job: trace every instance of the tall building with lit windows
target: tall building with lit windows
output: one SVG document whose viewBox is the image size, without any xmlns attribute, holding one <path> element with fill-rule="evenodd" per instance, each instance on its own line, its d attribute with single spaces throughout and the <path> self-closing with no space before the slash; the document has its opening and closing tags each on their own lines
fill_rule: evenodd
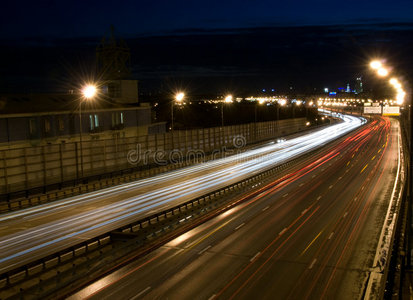
<svg viewBox="0 0 413 300">
<path fill-rule="evenodd" d="M 360 77 L 359 76 L 356 80 L 355 93 L 358 94 L 362 93 L 363 91 L 363 87 L 362 78 Z"/>
</svg>

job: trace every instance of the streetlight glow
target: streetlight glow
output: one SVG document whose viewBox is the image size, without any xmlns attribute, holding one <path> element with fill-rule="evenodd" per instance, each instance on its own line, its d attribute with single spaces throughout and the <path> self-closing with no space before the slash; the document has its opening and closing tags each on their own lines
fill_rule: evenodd
<svg viewBox="0 0 413 300">
<path fill-rule="evenodd" d="M 386 77 L 389 73 L 390 72 L 386 69 L 382 67 L 383 68 L 379 68 L 377 71 L 377 74 L 382 77 Z"/>
<path fill-rule="evenodd" d="M 382 63 L 380 61 L 376 60 L 374 62 L 373 60 L 370 64 L 370 66 L 371 68 L 376 70 L 381 68 L 382 67 Z"/>
<path fill-rule="evenodd" d="M 396 78 L 392 78 L 388 81 L 393 85 L 395 86 L 400 83 L 398 81 Z"/>
<path fill-rule="evenodd" d="M 83 96 L 87 99 L 91 99 L 92 98 L 96 95 L 97 91 L 97 90 L 96 86 L 92 85 L 87 85 L 82 89 L 82 92 Z"/>
<path fill-rule="evenodd" d="M 282 106 L 286 105 L 287 101 L 284 99 L 280 101 L 279 100 L 279 104 Z"/>
<path fill-rule="evenodd" d="M 233 102 L 233 98 L 232 95 L 228 95 L 227 97 L 226 95 L 225 102 L 226 103 L 232 103 Z"/>
<path fill-rule="evenodd" d="M 181 92 L 179 93 L 177 93 L 175 97 L 175 100 L 179 102 L 181 102 L 185 96 L 185 94 Z"/>
</svg>

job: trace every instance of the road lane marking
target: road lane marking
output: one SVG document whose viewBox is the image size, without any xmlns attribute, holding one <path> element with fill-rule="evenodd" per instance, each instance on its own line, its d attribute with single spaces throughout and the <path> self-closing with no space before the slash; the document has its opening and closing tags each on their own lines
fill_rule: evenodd
<svg viewBox="0 0 413 300">
<path fill-rule="evenodd" d="M 350 162 L 351 161 L 348 161 L 346 166 L 349 166 Z"/>
<path fill-rule="evenodd" d="M 363 171 L 367 168 L 368 164 L 367 163 L 361 171 L 360 174 L 364 172 Z"/>
<path fill-rule="evenodd" d="M 149 285 L 148 287 L 136 295 L 129 300 L 134 300 L 138 298 L 145 293 L 151 289 L 151 288 Z"/>
<path fill-rule="evenodd" d="M 376 156 L 373 156 L 371 160 L 374 160 Z"/>
<path fill-rule="evenodd" d="M 304 250 L 300 255 L 301 256 L 306 252 L 317 239 L 321 234 L 323 231 L 323 230 L 318 233 L 318 234 L 310 243 Z"/>
<path fill-rule="evenodd" d="M 313 175 L 312 178 L 315 178 L 316 176 L 317 175 Z"/>
<path fill-rule="evenodd" d="M 345 212 L 345 214 L 343 216 L 344 219 L 348 214 L 348 212 Z"/>
<path fill-rule="evenodd" d="M 379 149 L 377 153 L 380 153 L 382 149 Z"/>
<path fill-rule="evenodd" d="M 330 189 L 334 186 L 332 185 L 330 185 L 329 188 Z"/>
<path fill-rule="evenodd" d="M 197 253 L 200 255 L 204 253 L 206 251 L 212 247 L 213 246 L 209 245 L 208 246 L 204 248 L 204 249 Z"/>
<path fill-rule="evenodd" d="M 250 259 L 250 262 L 254 261 L 260 254 L 262 252 L 258 252 L 257 254 L 256 252 L 256 255 Z"/>
<path fill-rule="evenodd" d="M 234 229 L 237 230 L 246 224 L 244 223 L 241 224 Z"/>
<path fill-rule="evenodd" d="M 335 232 L 331 232 L 330 236 L 329 234 L 328 240 L 329 240 L 333 237 L 334 233 Z"/>
<path fill-rule="evenodd" d="M 339 177 L 338 180 L 341 180 L 342 178 L 343 177 Z"/>
<path fill-rule="evenodd" d="M 318 259 L 314 259 L 309 267 L 309 269 L 312 269 L 317 260 Z"/>
<path fill-rule="evenodd" d="M 305 214 L 308 210 L 308 208 L 304 210 L 301 212 L 301 215 Z"/>
<path fill-rule="evenodd" d="M 191 249 L 203 241 L 216 232 L 225 226 L 233 220 L 234 219 L 231 219 L 229 220 L 211 232 L 200 239 L 189 247 L 186 249 L 190 250 Z"/>
<path fill-rule="evenodd" d="M 279 234 L 279 236 L 283 234 L 287 231 L 287 228 L 284 228 Z"/>
<path fill-rule="evenodd" d="M 323 196 L 318 196 L 317 200 L 320 200 L 322 197 Z"/>
<path fill-rule="evenodd" d="M 283 199 L 284 198 L 288 196 L 288 193 L 287 193 L 283 195 Z"/>
<path fill-rule="evenodd" d="M 302 187 L 304 184 L 305 183 L 302 183 L 298 186 Z"/>
<path fill-rule="evenodd" d="M 267 209 L 271 206 L 268 206 L 264 208 L 263 207 L 262 211 L 268 210 Z"/>
<path fill-rule="evenodd" d="M 210 300 L 215 299 L 216 295 L 217 294 L 213 294 L 208 300 Z"/>
</svg>

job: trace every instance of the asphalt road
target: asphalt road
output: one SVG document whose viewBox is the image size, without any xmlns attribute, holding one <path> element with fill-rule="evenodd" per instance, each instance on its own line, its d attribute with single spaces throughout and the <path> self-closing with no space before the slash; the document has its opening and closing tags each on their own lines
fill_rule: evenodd
<svg viewBox="0 0 413 300">
<path fill-rule="evenodd" d="M 368 271 L 372 266 L 377 244 L 393 187 L 397 168 L 400 131 L 398 121 L 380 118 L 359 130 L 305 165 L 301 166 L 277 185 L 177 238 L 147 255 L 95 282 L 70 297 L 70 299 L 261 299 L 358 299 L 365 287 Z"/>
<path fill-rule="evenodd" d="M 224 158 L 170 172 L 153 177 L 50 203 L 6 214 L 0 215 L 0 273 L 9 270 L 94 237 L 158 212 L 244 179 L 319 147 L 363 124 L 358 117 L 344 116 L 344 122 L 278 143 L 273 142 L 255 149 Z"/>
</svg>

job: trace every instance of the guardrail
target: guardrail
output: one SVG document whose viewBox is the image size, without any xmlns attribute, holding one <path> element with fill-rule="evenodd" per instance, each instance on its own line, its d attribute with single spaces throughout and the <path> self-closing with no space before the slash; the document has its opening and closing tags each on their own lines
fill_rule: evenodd
<svg viewBox="0 0 413 300">
<path fill-rule="evenodd" d="M 8 271 L 0 275 L 0 298 L 19 297 L 28 294 L 44 297 L 57 291 L 64 291 L 65 287 L 78 280 L 92 279 L 100 269 L 111 265 L 115 266 L 118 259 L 126 256 L 138 248 L 142 248 L 144 253 L 173 238 L 226 210 L 262 192 L 264 188 L 269 188 L 268 184 L 264 187 L 265 182 L 271 182 L 271 186 L 277 185 L 278 181 L 274 181 L 274 176 L 297 162 L 322 150 L 318 149 L 258 174 L 224 188 L 150 216 L 89 240 L 82 242 L 71 247 L 25 265 Z M 247 192 L 251 193 L 229 204 L 228 199 Z M 156 242 L 156 245 L 151 245 L 150 242 Z M 147 249 L 143 248 L 147 244 Z"/>
<path fill-rule="evenodd" d="M 403 194 L 405 190 L 406 177 L 403 147 L 400 144 L 400 140 L 398 140 L 398 163 L 397 174 L 390 201 L 379 239 L 373 263 L 372 269 L 366 283 L 366 289 L 363 296 L 364 300 L 373 299 L 382 299 L 385 293 L 386 283 L 388 277 L 389 269 L 393 251 L 395 237 L 401 209 L 403 202 Z M 397 139 L 401 139 L 399 135 Z"/>
</svg>

